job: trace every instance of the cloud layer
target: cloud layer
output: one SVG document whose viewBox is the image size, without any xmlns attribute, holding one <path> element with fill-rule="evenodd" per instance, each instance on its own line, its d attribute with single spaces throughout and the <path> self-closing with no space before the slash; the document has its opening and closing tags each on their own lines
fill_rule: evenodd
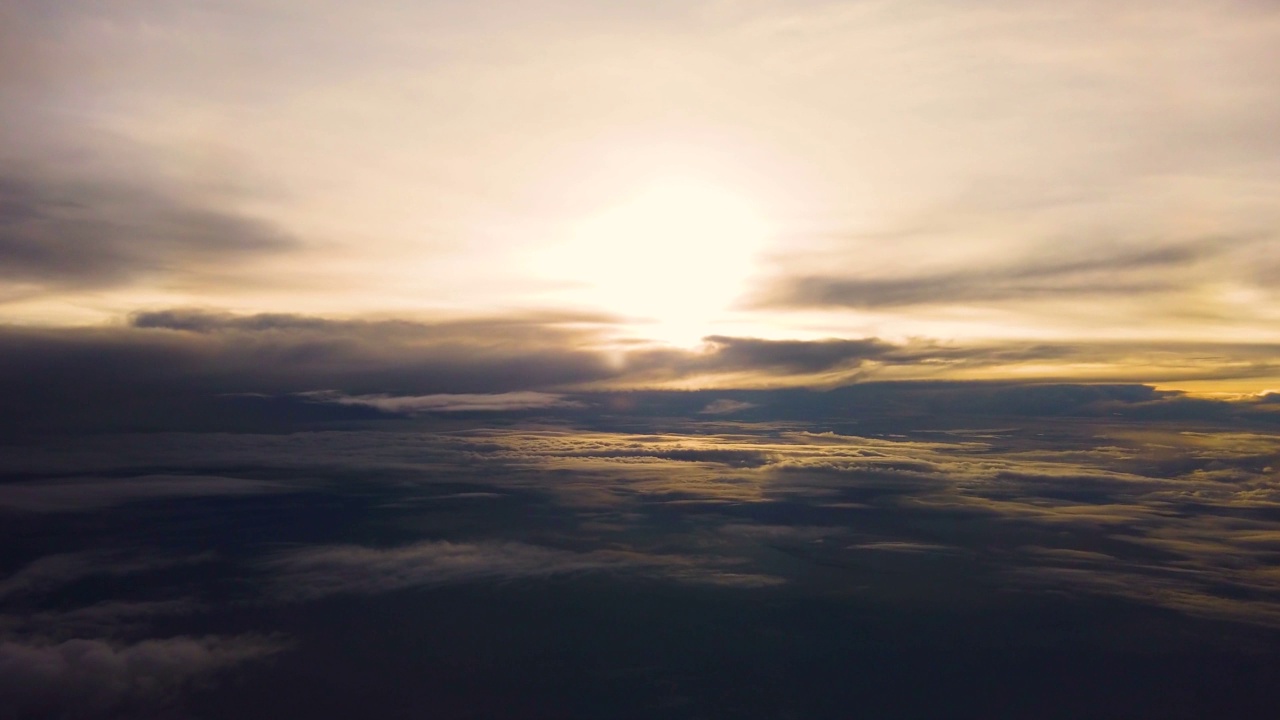
<svg viewBox="0 0 1280 720">
<path fill-rule="evenodd" d="M 854 382 L 912 379 L 951 380 L 1016 376 L 1060 381 L 1245 383 L 1263 385 L 1280 375 L 1273 345 L 1257 343 L 1030 342 L 1020 341 L 947 342 L 922 339 L 892 342 L 876 338 L 794 340 L 709 335 L 701 348 L 682 349 L 646 344 L 612 344 L 606 317 L 575 314 L 549 314 L 436 322 L 397 320 L 344 320 L 298 315 L 238 315 L 190 310 L 138 313 L 128 326 L 92 328 L 0 327 L 0 386 L 14 410 L 5 420 L 14 430 L 37 431 L 52 428 L 187 428 L 225 426 L 237 422 L 262 428 L 310 419 L 352 423 L 388 415 L 513 411 L 567 412 L 582 408 L 580 393 L 627 389 L 719 387 L 729 389 L 805 386 L 832 387 Z M 1147 410 L 1190 406 L 1151 396 Z"/>
<path fill-rule="evenodd" d="M 56 433 L 8 444 L 0 495 L 13 488 L 24 501 L 3 508 L 4 576 L 0 583 L 0 659 L 16 668 L 0 693 L 22 716 L 94 717 L 199 712 L 268 717 L 289 705 L 332 717 L 375 688 L 401 687 L 396 703 L 473 710 L 484 696 L 556 705 L 561 681 L 580 689 L 583 676 L 612 689 L 583 716 L 616 705 L 614 680 L 632 687 L 646 713 L 670 701 L 666 677 L 684 678 L 690 710 L 747 700 L 757 662 L 781 685 L 752 702 L 790 708 L 796 687 L 808 688 L 814 717 L 841 717 L 850 668 L 892 653 L 913 671 L 890 670 L 857 692 L 889 707 L 901 697 L 878 687 L 967 661 L 1049 698 L 1056 693 L 1006 660 L 1051 666 L 1079 656 L 1126 664 L 1139 646 L 1157 689 L 1195 688 L 1244 718 L 1265 691 L 1221 694 L 1225 680 L 1202 669 L 1238 663 L 1268 673 L 1280 619 L 1277 556 L 1280 451 L 1273 405 L 1264 399 L 1205 400 L 1134 384 L 865 383 L 835 390 L 570 392 L 574 405 L 462 413 L 380 413 L 346 425 L 285 424 L 271 432 Z M 1163 709 L 1140 682 L 1062 699 L 1078 711 L 1120 698 Z M 1083 663 L 1072 677 L 1089 688 L 1111 670 Z M 660 681 L 635 686 L 637 657 Z M 473 698 L 462 678 L 487 677 Z"/>
<path fill-rule="evenodd" d="M 162 3 L 13 0 L 0 3 L 0 712 L 22 718 L 672 718 L 988 717 L 993 718 L 1274 718 L 1280 678 L 1280 436 L 1280 369 L 1280 7 L 1270 2 L 945 0 L 600 2 L 249 0 Z"/>
</svg>

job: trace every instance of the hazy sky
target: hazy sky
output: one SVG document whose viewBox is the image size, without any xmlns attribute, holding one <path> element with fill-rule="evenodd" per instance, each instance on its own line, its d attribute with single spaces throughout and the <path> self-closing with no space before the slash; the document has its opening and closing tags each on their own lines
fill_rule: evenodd
<svg viewBox="0 0 1280 720">
<path fill-rule="evenodd" d="M 1275 718 L 1280 699 L 1280 10 L 1278 0 L 367 0 L 0 0 L 0 716 L 22 720 L 337 718 L 706 720 Z"/>
<path fill-rule="evenodd" d="M 1192 347 L 1171 364 L 1252 365 L 1247 379 L 1209 378 L 1233 389 L 1262 391 L 1277 375 L 1238 353 L 1204 348 L 1280 342 L 1280 202 L 1280 9 L 1272 2 L 646 2 L 379 2 L 279 1 L 58 3 L 13 0 L 0 9 L 0 317 L 23 326 L 117 325 L 134 313 L 177 309 L 419 321 L 593 313 L 593 348 L 644 339 L 692 349 L 706 336 L 800 340 L 877 338 L 892 343 L 1164 343 Z M 1123 375 L 1133 359 L 1122 353 L 1022 368 L 1027 375 Z"/>
</svg>

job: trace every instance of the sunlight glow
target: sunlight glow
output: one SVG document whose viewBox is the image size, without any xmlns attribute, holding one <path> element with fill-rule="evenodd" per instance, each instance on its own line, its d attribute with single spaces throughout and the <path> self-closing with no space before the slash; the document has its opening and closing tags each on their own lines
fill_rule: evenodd
<svg viewBox="0 0 1280 720">
<path fill-rule="evenodd" d="M 654 183 L 636 193 L 572 224 L 562 242 L 541 255 L 538 270 L 547 277 L 570 283 L 566 299 L 589 303 L 601 310 L 655 323 L 644 328 L 647 337 L 688 345 L 714 330 L 710 327 L 742 292 L 754 266 L 755 259 L 770 234 L 766 221 L 752 203 L 720 185 L 682 177 Z"/>
</svg>

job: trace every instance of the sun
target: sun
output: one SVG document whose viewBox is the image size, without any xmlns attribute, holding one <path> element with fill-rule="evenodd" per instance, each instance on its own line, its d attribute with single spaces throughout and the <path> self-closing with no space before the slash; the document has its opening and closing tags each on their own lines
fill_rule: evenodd
<svg viewBox="0 0 1280 720">
<path fill-rule="evenodd" d="M 741 294 L 770 231 L 757 205 L 720 184 L 689 178 L 670 178 L 652 183 L 569 224 L 563 239 L 541 257 L 544 275 L 569 282 L 572 301 L 648 322 L 643 331 L 647 336 L 681 344 L 695 343 Z"/>
</svg>

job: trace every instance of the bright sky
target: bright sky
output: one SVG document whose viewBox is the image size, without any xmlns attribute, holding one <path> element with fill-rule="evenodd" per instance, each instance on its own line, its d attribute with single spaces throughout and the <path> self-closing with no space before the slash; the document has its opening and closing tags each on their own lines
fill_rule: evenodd
<svg viewBox="0 0 1280 720">
<path fill-rule="evenodd" d="M 691 346 L 707 335 L 792 339 L 881 337 L 890 340 L 1280 342 L 1280 7 L 1271 1 L 961 2 L 922 0 L 598 3 L 585 0 L 355 3 L 324 0 L 58 2 L 15 0 L 0 7 L 0 320 L 26 325 L 116 322 L 133 312 L 171 308 L 428 319 L 552 310 L 599 312 L 619 317 L 616 335 Z"/>
</svg>

